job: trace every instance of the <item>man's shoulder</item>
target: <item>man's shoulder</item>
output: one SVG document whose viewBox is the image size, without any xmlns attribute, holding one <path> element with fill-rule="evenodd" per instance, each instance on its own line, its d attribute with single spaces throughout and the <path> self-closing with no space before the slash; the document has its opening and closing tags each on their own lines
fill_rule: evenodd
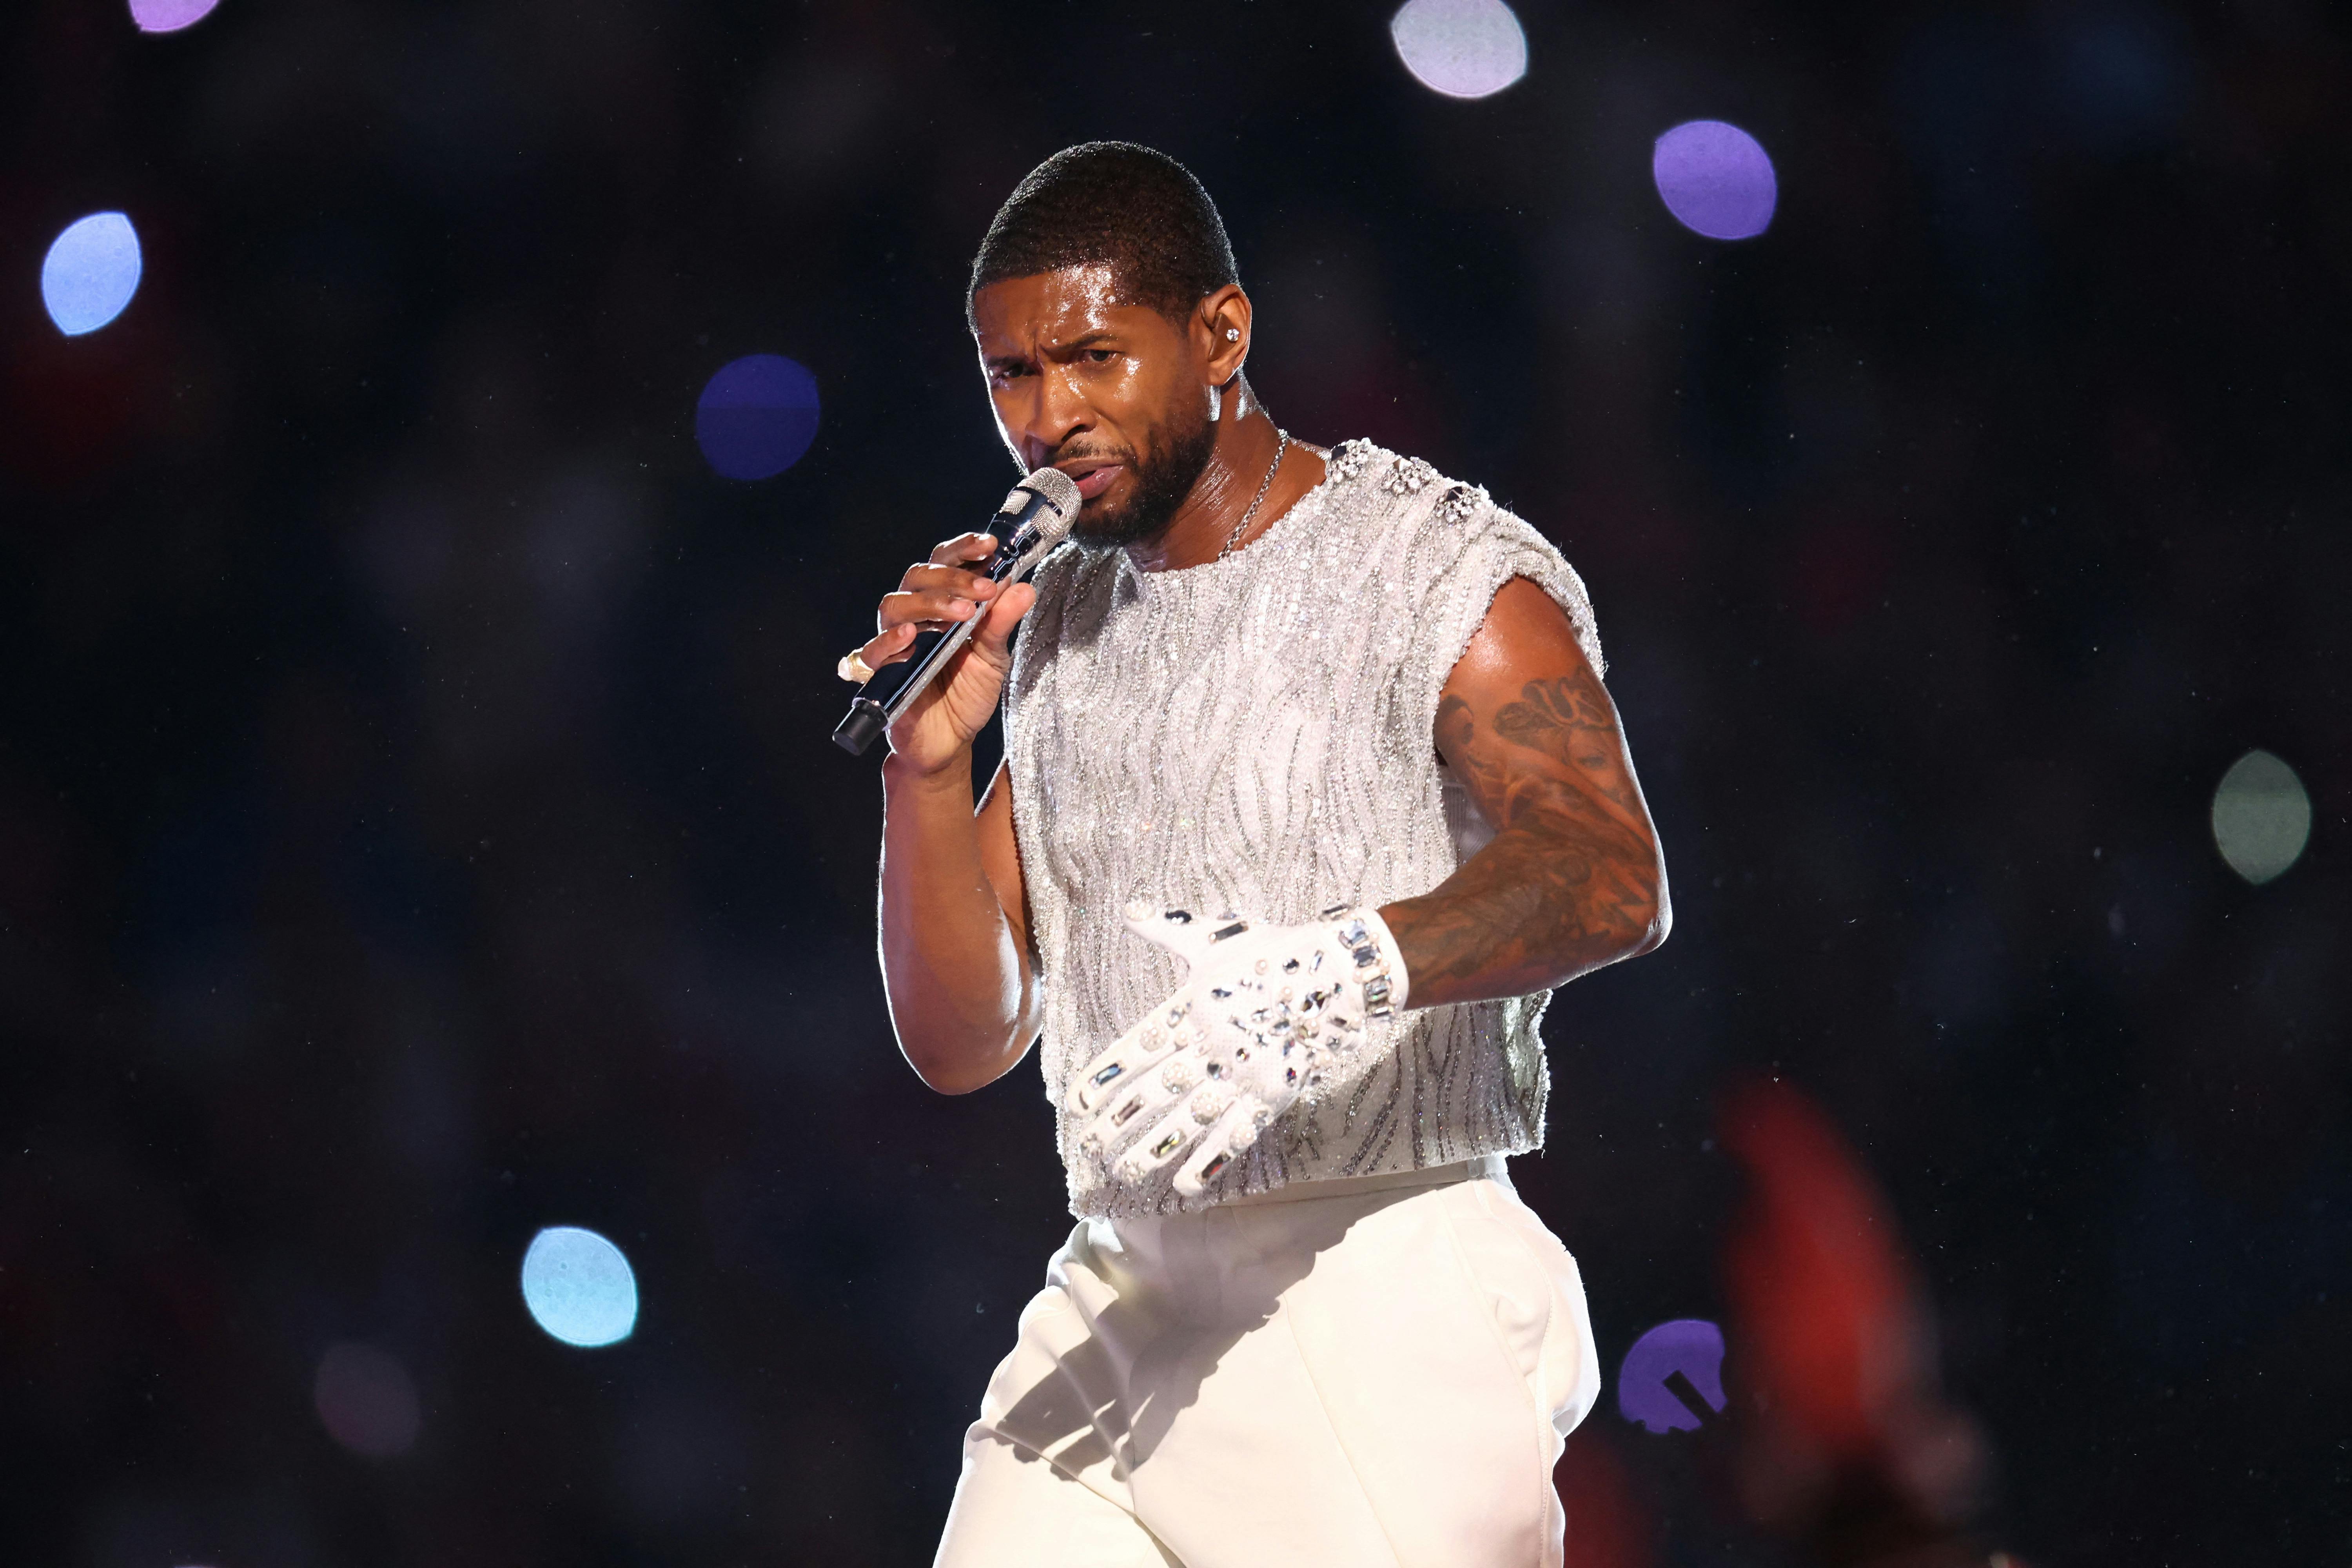
<svg viewBox="0 0 2352 1568">
<path fill-rule="evenodd" d="M 1423 459 L 1395 452 L 1369 440 L 1352 440 L 1335 446 L 1328 459 L 1338 512 L 1354 512 L 1364 533 L 1360 544 L 1384 563 L 1382 574 L 1408 597 L 1411 611 L 1440 628 L 1432 635 L 1448 647 L 1441 661 L 1449 669 L 1467 630 L 1483 616 L 1501 585 L 1513 577 L 1528 577 L 1563 607 L 1596 671 L 1604 668 L 1589 595 L 1581 578 L 1549 537 L 1494 499 L 1484 487 L 1451 478 Z M 1350 489 L 1360 496 L 1352 509 L 1343 500 Z"/>
<path fill-rule="evenodd" d="M 1496 537 L 1551 548 L 1540 533 L 1497 501 L 1482 486 L 1448 476 L 1425 459 L 1391 450 L 1367 437 L 1336 444 L 1326 459 L 1328 479 L 1341 511 L 1353 510 L 1369 527 L 1390 535 L 1390 547 L 1413 550 L 1437 563 Z"/>
</svg>

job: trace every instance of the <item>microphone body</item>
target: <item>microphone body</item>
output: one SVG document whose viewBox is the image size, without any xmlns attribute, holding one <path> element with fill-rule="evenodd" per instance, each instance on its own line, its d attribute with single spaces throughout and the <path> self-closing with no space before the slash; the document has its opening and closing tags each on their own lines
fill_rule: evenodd
<svg viewBox="0 0 2352 1568">
<path fill-rule="evenodd" d="M 989 529 L 1002 542 L 985 574 L 999 584 L 1011 584 L 1025 578 L 1068 534 L 1082 503 L 1074 481 L 1050 466 L 1034 470 L 1010 492 Z M 833 742 L 853 755 L 864 755 L 964 646 L 989 605 L 942 633 L 931 633 L 931 645 L 910 661 L 887 667 L 868 682 L 833 732 Z M 905 672 L 894 689 L 877 698 L 875 689 L 899 669 Z"/>
</svg>

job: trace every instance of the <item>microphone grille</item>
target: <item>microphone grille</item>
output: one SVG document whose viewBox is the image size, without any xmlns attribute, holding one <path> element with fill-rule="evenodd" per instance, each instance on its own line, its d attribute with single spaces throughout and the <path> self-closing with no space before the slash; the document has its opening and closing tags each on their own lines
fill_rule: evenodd
<svg viewBox="0 0 2352 1568">
<path fill-rule="evenodd" d="M 1040 542 L 1056 543 L 1068 535 L 1083 502 L 1075 482 L 1060 470 L 1050 466 L 1038 468 L 1022 481 L 1022 488 L 1031 490 L 1045 501 L 1047 510 L 1032 519 Z"/>
</svg>

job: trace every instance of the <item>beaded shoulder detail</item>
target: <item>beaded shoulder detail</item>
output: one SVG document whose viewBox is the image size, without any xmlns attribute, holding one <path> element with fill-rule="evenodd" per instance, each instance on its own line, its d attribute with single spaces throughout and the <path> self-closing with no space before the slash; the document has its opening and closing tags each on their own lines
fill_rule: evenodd
<svg viewBox="0 0 2352 1568">
<path fill-rule="evenodd" d="M 1327 460 L 1327 472 L 1329 481 L 1336 486 L 1351 485 L 1364 471 L 1379 450 L 1370 440 L 1357 438 L 1342 442 L 1334 447 Z"/>
<path fill-rule="evenodd" d="M 1433 483 L 1444 483 L 1444 489 L 1435 514 L 1447 523 L 1465 523 L 1492 500 L 1483 487 L 1444 480 L 1436 468 L 1423 459 L 1386 451 L 1366 438 L 1354 438 L 1335 446 L 1326 463 L 1330 479 L 1337 485 L 1351 484 L 1370 473 L 1377 489 L 1391 496 L 1410 498 Z"/>
</svg>

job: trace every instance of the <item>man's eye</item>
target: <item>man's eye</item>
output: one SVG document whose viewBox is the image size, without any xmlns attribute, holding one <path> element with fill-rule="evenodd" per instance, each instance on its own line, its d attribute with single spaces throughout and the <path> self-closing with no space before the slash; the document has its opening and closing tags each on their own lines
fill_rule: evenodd
<svg viewBox="0 0 2352 1568">
<path fill-rule="evenodd" d="M 1092 363 L 1108 363 L 1116 357 L 1116 351 L 1101 348 L 1086 350 L 1087 357 Z"/>
</svg>

